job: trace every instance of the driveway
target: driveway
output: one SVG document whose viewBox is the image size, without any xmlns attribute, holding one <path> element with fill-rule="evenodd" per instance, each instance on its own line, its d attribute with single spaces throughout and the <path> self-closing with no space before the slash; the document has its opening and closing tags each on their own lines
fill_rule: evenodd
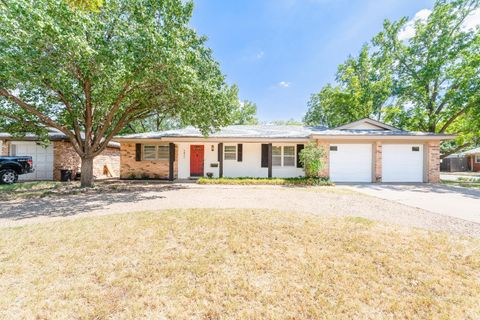
<svg viewBox="0 0 480 320">
<path fill-rule="evenodd" d="M 171 184 L 152 191 L 141 190 L 137 191 L 83 194 L 63 196 L 53 196 L 45 198 L 0 202 L 0 226 L 12 226 L 49 221 L 68 219 L 86 216 L 182 208 L 255 208 L 302 212 L 318 215 L 363 217 L 369 219 L 403 226 L 458 233 L 480 238 L 480 224 L 449 216 L 441 215 L 395 202 L 365 195 L 360 187 L 361 194 L 345 187 L 311 187 L 307 188 L 274 186 L 229 186 L 186 184 Z"/>
<path fill-rule="evenodd" d="M 420 184 L 411 185 L 401 184 L 364 184 L 348 186 L 353 190 L 372 196 L 393 201 L 409 206 L 423 209 L 435 213 L 461 219 L 480 224 L 480 190 L 460 187 L 455 187 L 442 185 Z"/>
</svg>

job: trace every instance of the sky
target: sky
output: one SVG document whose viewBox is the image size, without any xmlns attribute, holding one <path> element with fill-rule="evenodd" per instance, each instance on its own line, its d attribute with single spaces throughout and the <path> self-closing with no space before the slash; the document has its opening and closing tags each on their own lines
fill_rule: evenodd
<svg viewBox="0 0 480 320">
<path fill-rule="evenodd" d="M 404 16 L 412 18 L 420 11 L 433 8 L 434 0 L 241 0 L 194 0 L 195 8 L 191 24 L 199 34 L 208 37 L 207 45 L 213 50 L 214 57 L 220 64 L 229 84 L 238 84 L 240 99 L 250 100 L 258 105 L 257 117 L 262 121 L 286 120 L 290 119 L 301 120 L 307 109 L 307 103 L 311 94 L 318 92 L 326 84 L 334 81 L 337 66 L 349 56 L 358 54 L 362 46 L 381 30 L 384 19 L 397 20 Z"/>
</svg>

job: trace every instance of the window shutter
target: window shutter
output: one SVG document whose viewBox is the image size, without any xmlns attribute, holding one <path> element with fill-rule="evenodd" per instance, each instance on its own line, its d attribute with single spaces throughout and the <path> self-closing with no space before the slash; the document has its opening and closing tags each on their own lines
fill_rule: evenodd
<svg viewBox="0 0 480 320">
<path fill-rule="evenodd" d="M 297 150 L 296 154 L 297 158 L 297 168 L 303 168 L 303 166 L 301 162 L 300 161 L 300 153 L 304 148 L 304 144 L 297 144 Z"/>
<path fill-rule="evenodd" d="M 262 144 L 261 147 L 261 167 L 264 168 L 268 168 L 268 144 Z"/>
<path fill-rule="evenodd" d="M 238 144 L 237 147 L 237 160 L 238 162 L 242 162 L 243 160 L 243 144 Z"/>
<path fill-rule="evenodd" d="M 135 157 L 136 161 L 141 161 L 141 149 L 142 145 L 137 143 L 135 146 L 136 146 L 136 155 Z"/>
</svg>

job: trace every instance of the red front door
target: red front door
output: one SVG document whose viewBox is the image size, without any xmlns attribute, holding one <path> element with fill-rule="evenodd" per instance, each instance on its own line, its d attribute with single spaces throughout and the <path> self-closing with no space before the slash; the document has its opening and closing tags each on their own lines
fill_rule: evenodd
<svg viewBox="0 0 480 320">
<path fill-rule="evenodd" d="M 204 174 L 204 146 L 202 145 L 191 145 L 190 150 L 190 175 L 193 176 L 203 176 Z"/>
</svg>

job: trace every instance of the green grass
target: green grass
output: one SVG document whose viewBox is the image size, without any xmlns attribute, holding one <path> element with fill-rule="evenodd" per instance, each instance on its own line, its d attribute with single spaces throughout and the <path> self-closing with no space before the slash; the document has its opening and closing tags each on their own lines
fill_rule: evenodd
<svg viewBox="0 0 480 320">
<path fill-rule="evenodd" d="M 452 186 L 458 186 L 463 187 L 476 189 L 480 189 L 480 181 L 477 177 L 477 179 L 473 178 L 460 178 L 456 181 L 446 180 L 442 180 L 441 183 Z"/>
<path fill-rule="evenodd" d="M 292 178 L 261 178 L 243 177 L 238 178 L 200 178 L 198 181 L 199 184 L 215 184 L 238 185 L 279 185 L 302 186 L 332 186 L 335 184 L 329 180 L 325 178 L 308 178 L 304 177 Z"/>
<path fill-rule="evenodd" d="M 373 222 L 362 218 L 332 218 L 264 210 L 241 210 L 189 209 L 123 214 L 74 219 L 0 230 L 0 319 L 331 319 L 478 319 L 480 314 L 480 244 L 479 240 Z"/>
<path fill-rule="evenodd" d="M 0 192 L 5 191 L 5 192 L 24 191 L 40 190 L 56 188 L 62 185 L 62 183 L 53 181 L 37 181 L 33 182 L 20 182 L 8 185 L 6 184 L 0 184 Z"/>
</svg>

